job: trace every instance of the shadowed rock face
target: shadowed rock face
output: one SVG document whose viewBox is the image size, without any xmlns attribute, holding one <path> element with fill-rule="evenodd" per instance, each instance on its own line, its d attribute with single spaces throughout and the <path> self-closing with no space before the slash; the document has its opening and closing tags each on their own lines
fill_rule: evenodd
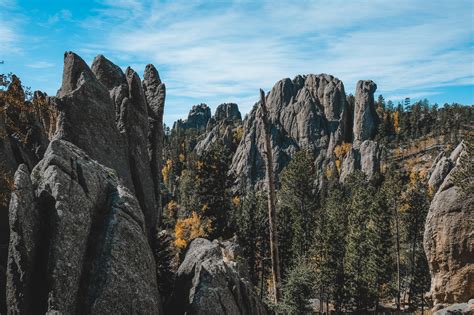
<svg viewBox="0 0 474 315">
<path fill-rule="evenodd" d="M 115 125 L 115 112 L 114 105 L 105 86 L 98 81 L 85 62 L 78 56 L 71 52 L 66 52 L 64 62 L 63 83 L 54 101 L 58 109 L 59 114 L 58 121 L 58 129 L 54 139 L 62 139 L 70 142 L 81 148 L 92 158 L 103 164 L 116 170 L 128 187 L 133 190 L 129 161 L 127 157 L 127 143 Z"/>
<path fill-rule="evenodd" d="M 155 262 L 151 246 L 153 234 L 159 221 L 158 196 L 159 177 L 155 176 L 162 150 L 162 118 L 164 103 L 164 86 L 152 64 L 147 67 L 143 84 L 137 74 L 129 67 L 126 73 L 103 56 L 96 57 L 91 70 L 81 58 L 72 52 L 66 52 L 64 62 L 63 83 L 55 98 L 36 93 L 35 97 L 48 107 L 39 107 L 36 120 L 46 144 L 52 139 L 45 153 L 37 150 L 38 156 L 30 155 L 30 148 L 26 147 L 17 159 L 10 143 L 11 135 L 0 142 L 0 153 L 10 165 L 12 172 L 20 162 L 29 164 L 20 166 L 15 176 L 16 191 L 12 194 L 9 212 L 10 230 L 7 276 L 7 306 L 10 311 L 23 313 L 55 311 L 65 314 L 103 314 L 122 313 L 161 314 L 161 302 L 157 287 Z M 36 142 L 30 141 L 32 149 L 37 147 Z M 6 280 L 0 277 L 3 289 Z M 1 121 L 0 132 L 4 129 Z"/>
<path fill-rule="evenodd" d="M 117 173 L 93 160 L 80 149 L 67 141 L 55 140 L 50 143 L 44 158 L 34 169 L 30 177 L 25 166 L 20 167 L 15 176 L 16 187 L 10 207 L 11 236 L 8 266 L 7 293 L 9 311 L 27 312 L 31 310 L 40 312 L 57 311 L 67 314 L 76 313 L 125 313 L 134 312 L 158 314 L 160 305 L 153 256 L 147 240 L 144 224 L 144 218 L 138 202 L 131 192 L 118 181 Z"/>
<path fill-rule="evenodd" d="M 461 161 L 458 156 L 468 153 L 462 150 L 462 142 L 449 158 L 438 162 L 430 178 L 430 182 L 435 184 L 432 189 L 439 187 L 431 203 L 425 225 L 424 240 L 424 247 L 427 257 L 431 275 L 431 287 L 430 294 L 434 304 L 449 304 L 467 301 L 474 296 L 474 236 L 473 232 L 474 220 L 474 196 L 465 196 L 461 194 L 460 188 L 453 184 L 453 175 L 460 166 Z M 455 165 L 452 169 L 445 171 L 446 164 Z M 445 174 L 440 185 L 440 174 Z"/>
<path fill-rule="evenodd" d="M 183 262 L 178 269 L 175 287 L 168 310 L 169 314 L 204 314 L 208 315 L 217 314 L 241 314 L 256 315 L 267 314 L 266 309 L 253 290 L 245 272 L 245 267 L 237 261 L 238 247 L 230 241 L 221 242 L 197 238 L 190 245 Z"/>
<path fill-rule="evenodd" d="M 162 162 L 164 134 L 163 125 L 164 101 L 165 103 L 166 89 L 165 84 L 161 82 L 158 72 L 154 66 L 150 64 L 147 65 L 144 73 L 143 88 L 148 105 L 148 112 L 149 116 L 148 120 L 149 126 L 148 141 L 149 143 L 148 152 L 151 164 L 151 173 L 154 184 L 155 195 L 157 198 L 157 202 L 159 211 L 157 215 L 157 225 L 160 225 L 161 221 L 161 210 L 160 189 Z"/>
<path fill-rule="evenodd" d="M 99 81 L 108 89 L 108 93 L 114 104 L 115 112 L 116 129 L 120 131 L 121 136 L 127 147 L 126 158 L 130 168 L 130 176 L 132 183 L 132 188 L 136 195 L 145 214 L 147 229 L 151 235 L 160 221 L 159 201 L 159 179 L 160 159 L 163 143 L 162 121 L 165 95 L 165 88 L 159 77 L 158 73 L 152 65 L 148 65 L 145 71 L 145 78 L 143 85 L 134 69 L 127 68 L 125 75 L 121 69 L 103 56 L 99 55 L 93 60 L 92 71 Z"/>
</svg>

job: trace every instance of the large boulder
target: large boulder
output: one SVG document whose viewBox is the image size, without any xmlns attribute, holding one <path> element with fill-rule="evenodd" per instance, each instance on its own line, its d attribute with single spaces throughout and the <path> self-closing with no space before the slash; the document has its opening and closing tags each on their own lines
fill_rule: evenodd
<svg viewBox="0 0 474 315">
<path fill-rule="evenodd" d="M 455 160 L 450 159 L 454 166 L 446 175 L 441 184 L 433 187 L 439 187 L 434 196 L 426 219 L 424 237 L 424 248 L 426 253 L 431 275 L 431 287 L 430 294 L 434 304 L 447 304 L 458 303 L 466 301 L 474 296 L 474 196 L 464 194 L 460 187 L 456 186 L 452 176 L 462 164 L 460 156 L 467 155 L 467 150 L 460 153 L 457 149 L 457 154 L 452 155 Z M 434 171 L 432 177 L 437 175 L 446 171 L 440 172 Z M 439 163 L 436 167 L 444 165 Z M 472 162 L 472 157 L 468 161 Z"/>
<path fill-rule="evenodd" d="M 354 139 L 355 142 L 360 142 L 373 139 L 378 127 L 379 120 L 375 109 L 374 98 L 374 93 L 378 87 L 372 80 L 361 80 L 357 82 L 355 98 L 354 121 L 353 125 Z"/>
<path fill-rule="evenodd" d="M 211 241 L 199 238 L 192 241 L 186 253 L 185 259 L 178 269 L 174 290 L 168 310 L 170 314 L 204 314 L 209 315 L 216 314 L 267 314 L 264 304 L 260 301 L 246 275 L 245 268 L 237 257 L 238 249 L 235 243 L 229 241 L 225 242 Z"/>
<path fill-rule="evenodd" d="M 50 143 L 43 159 L 34 169 L 30 177 L 26 168 L 21 165 L 15 176 L 15 187 L 10 208 L 10 231 L 11 235 L 8 266 L 7 297 L 8 309 L 10 313 L 46 312 L 68 314 L 76 313 L 87 314 L 123 314 L 127 313 L 160 314 L 160 298 L 158 292 L 154 258 L 147 239 L 144 218 L 137 199 L 121 182 L 116 171 L 100 164 L 75 145 L 63 140 L 55 140 Z"/>
</svg>

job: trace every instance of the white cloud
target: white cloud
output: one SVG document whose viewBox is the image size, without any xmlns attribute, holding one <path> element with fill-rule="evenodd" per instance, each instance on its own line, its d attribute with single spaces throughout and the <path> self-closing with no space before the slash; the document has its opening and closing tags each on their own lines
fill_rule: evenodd
<svg viewBox="0 0 474 315">
<path fill-rule="evenodd" d="M 458 4 L 451 4 L 447 1 L 438 1 L 426 8 L 422 8 L 411 1 L 364 1 L 356 3 L 344 1 L 316 1 L 290 5 L 285 2 L 268 2 L 253 9 L 237 3 L 224 8 L 217 8 L 210 10 L 199 10 L 200 2 L 192 2 L 186 6 L 181 3 L 166 4 L 157 2 L 138 4 L 134 1 L 118 1 L 111 10 L 130 6 L 133 18 L 127 18 L 117 27 L 111 28 L 103 47 L 107 50 L 165 66 L 166 80 L 170 93 L 195 98 L 212 98 L 219 94 L 223 102 L 229 96 L 237 93 L 248 95 L 260 87 L 270 88 L 277 80 L 300 73 L 323 72 L 331 73 L 345 81 L 347 90 L 352 91 L 358 79 L 372 78 L 377 81 L 381 90 L 388 92 L 403 89 L 425 88 L 450 84 L 472 77 L 472 57 L 467 49 L 455 50 L 458 45 L 463 45 L 472 33 L 472 27 L 468 27 L 471 10 L 463 10 Z M 463 2 L 464 6 L 469 6 L 468 2 Z"/>
<path fill-rule="evenodd" d="M 38 62 L 34 62 L 27 65 L 27 67 L 35 69 L 42 69 L 54 67 L 55 65 L 56 64 L 44 61 L 36 61 Z"/>
</svg>

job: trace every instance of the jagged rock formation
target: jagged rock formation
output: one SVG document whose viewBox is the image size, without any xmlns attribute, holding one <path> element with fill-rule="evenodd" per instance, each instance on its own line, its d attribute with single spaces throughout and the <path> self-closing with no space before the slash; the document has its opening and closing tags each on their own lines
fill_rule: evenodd
<svg viewBox="0 0 474 315">
<path fill-rule="evenodd" d="M 143 83 L 143 88 L 148 106 L 148 120 L 149 124 L 148 143 L 149 143 L 148 152 L 151 163 L 151 173 L 155 190 L 155 195 L 158 199 L 158 209 L 161 211 L 160 188 L 162 163 L 164 131 L 163 126 L 164 102 L 165 102 L 166 90 L 165 84 L 162 82 L 156 69 L 152 64 L 148 64 L 145 69 Z M 159 211 L 157 225 L 161 225 L 161 213 Z"/>
<path fill-rule="evenodd" d="M 208 122 L 207 128 L 207 132 L 204 136 L 196 145 L 194 149 L 197 154 L 201 155 L 209 148 L 211 144 L 217 141 L 221 141 L 224 146 L 231 152 L 235 152 L 237 145 L 240 141 L 241 131 L 242 125 L 241 114 L 238 108 L 238 105 L 233 103 L 225 103 L 218 106 L 214 115 Z"/>
<path fill-rule="evenodd" d="M 238 259 L 238 247 L 231 241 L 221 242 L 198 238 L 191 243 L 186 253 L 185 259 L 178 269 L 175 287 L 170 305 L 168 309 L 170 314 L 204 314 L 208 315 L 215 314 L 267 314 L 266 309 L 253 290 L 245 272 L 245 268 Z"/>
<path fill-rule="evenodd" d="M 137 200 L 129 190 L 121 184 L 116 172 L 93 160 L 77 147 L 67 141 L 55 140 L 50 143 L 44 158 L 34 169 L 30 178 L 26 166 L 21 166 L 15 174 L 15 186 L 10 207 L 11 238 L 9 252 L 7 290 L 8 312 L 29 313 L 33 311 L 42 313 L 58 311 L 65 314 L 78 313 L 137 313 L 158 314 L 160 306 L 153 256 L 146 237 L 144 217 Z"/>
<path fill-rule="evenodd" d="M 381 154 L 381 150 L 378 143 L 372 140 L 366 140 L 357 147 L 352 145 L 349 152 L 345 154 L 342 161 L 342 165 L 339 178 L 341 182 L 344 182 L 352 172 L 356 170 L 360 170 L 366 174 L 368 179 L 371 179 L 376 173 L 380 171 Z"/>
<path fill-rule="evenodd" d="M 160 214 L 158 209 L 159 199 L 159 180 L 156 168 L 160 162 L 156 152 L 162 151 L 162 132 L 157 127 L 151 128 L 158 121 L 162 121 L 163 113 L 158 107 L 164 105 L 164 92 L 149 92 L 146 98 L 141 80 L 133 69 L 127 67 L 126 74 L 117 66 L 100 54 L 93 61 L 92 70 L 98 81 L 108 89 L 107 93 L 115 105 L 109 106 L 109 115 L 114 114 L 116 123 L 109 117 L 111 125 L 115 130 L 120 131 L 121 141 L 126 147 L 123 157 L 127 161 L 123 162 L 128 164 L 129 170 L 124 176 L 130 180 L 128 187 L 134 191 L 145 214 L 147 229 L 150 234 L 154 232 L 160 219 Z M 161 82 L 154 82 L 155 78 L 151 78 L 152 67 L 147 67 L 146 73 L 148 80 L 143 84 L 151 89 L 156 84 L 157 88 L 164 89 L 164 85 L 160 86 Z M 152 75 L 159 79 L 158 73 L 153 68 L 156 73 Z M 153 140 L 153 144 L 145 140 Z M 153 154 L 149 154 L 150 149 Z"/>
<path fill-rule="evenodd" d="M 104 165 L 116 170 L 129 188 L 133 189 L 129 162 L 127 156 L 127 145 L 115 124 L 115 109 L 108 92 L 104 85 L 100 83 L 86 63 L 77 55 L 71 52 L 66 52 L 64 58 L 64 65 L 62 86 L 53 101 L 59 111 L 56 139 L 62 139 L 73 143 L 84 150 L 91 157 Z"/>
<path fill-rule="evenodd" d="M 371 80 L 364 81 L 363 79 L 357 82 L 355 98 L 354 121 L 353 129 L 355 142 L 361 142 L 365 140 L 371 140 L 376 133 L 379 120 L 375 110 L 374 99 L 374 93 L 378 86 Z"/>
<path fill-rule="evenodd" d="M 428 215 L 426 219 L 424 237 L 424 247 L 431 273 L 431 287 L 430 294 L 434 304 L 451 304 L 466 301 L 474 296 L 474 234 L 473 230 L 474 222 L 474 196 L 463 195 L 459 187 L 455 186 L 453 182 L 453 175 L 460 166 L 460 156 L 468 153 L 463 148 L 463 142 L 453 152 L 450 157 L 439 159 L 429 181 L 436 193 L 431 203 Z"/>
<path fill-rule="evenodd" d="M 159 171 L 163 138 L 162 122 L 165 88 L 152 64 L 147 67 L 144 81 L 129 67 L 124 75 L 121 69 L 102 56 L 96 57 L 91 70 L 81 58 L 72 52 L 66 52 L 64 63 L 63 83 L 55 98 L 35 92 L 33 118 L 26 127 L 34 131 L 20 133 L 30 136 L 17 155 L 12 140 L 15 134 L 8 130 L 6 140 L 2 142 L 0 154 L 13 157 L 14 164 L 27 163 L 18 169 L 15 178 L 16 191 L 12 195 L 10 210 L 10 242 L 8 258 L 7 306 L 11 312 L 45 311 L 68 313 L 134 313 L 159 314 L 161 305 L 156 276 L 155 262 L 152 249 L 154 236 L 160 217 L 158 210 L 159 192 L 159 177 L 155 176 Z M 43 107 L 35 106 L 36 100 Z M 31 177 L 28 172 L 34 167 Z"/>
<path fill-rule="evenodd" d="M 190 111 L 186 120 L 178 120 L 173 127 L 173 129 L 195 129 L 201 131 L 205 130 L 208 123 L 211 118 L 211 111 L 209 107 L 205 104 L 197 104 L 199 105 L 194 105 Z"/>
<path fill-rule="evenodd" d="M 223 104 L 222 104 L 217 107 L 213 119 L 217 122 L 225 120 L 229 120 L 234 121 L 242 120 L 241 114 L 239 110 L 238 105 L 234 103 L 225 103 Z"/>
<path fill-rule="evenodd" d="M 375 84 L 364 81 L 358 85 L 356 106 L 360 112 L 351 123 L 352 114 L 348 105 L 342 81 L 330 75 L 325 74 L 317 75 L 311 75 L 304 76 L 297 76 L 293 80 L 285 79 L 277 82 L 266 98 L 270 114 L 271 130 L 275 173 L 278 174 L 289 162 L 294 153 L 300 149 L 305 149 L 314 154 L 316 167 L 320 177 L 324 176 L 325 169 L 332 166 L 329 162 L 333 157 L 333 150 L 339 144 L 352 141 L 352 125 L 358 125 L 358 132 L 365 135 L 356 139 L 370 139 L 369 135 L 373 135 L 372 124 L 367 123 L 375 118 L 369 110 L 373 108 L 373 94 L 375 90 Z M 258 106 L 255 106 L 244 122 L 244 128 L 243 138 L 239 145 L 233 158 L 230 173 L 237 178 L 237 186 L 261 186 L 265 177 L 263 159 L 264 145 L 261 123 Z M 359 157 L 361 148 L 359 142 L 352 148 L 358 152 L 349 153 L 349 160 L 345 163 L 352 165 L 353 170 L 363 168 L 370 176 L 377 168 L 379 154 L 377 144 L 368 143 L 362 148 L 364 158 Z M 347 164 L 346 170 L 351 169 Z"/>
</svg>

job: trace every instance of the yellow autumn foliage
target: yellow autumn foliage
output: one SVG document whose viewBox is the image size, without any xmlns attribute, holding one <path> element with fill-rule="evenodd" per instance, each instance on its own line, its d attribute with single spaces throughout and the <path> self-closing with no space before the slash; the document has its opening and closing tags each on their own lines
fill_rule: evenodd
<svg viewBox="0 0 474 315">
<path fill-rule="evenodd" d="M 235 206 L 239 206 L 241 202 L 241 200 L 239 196 L 237 195 L 235 195 L 232 199 L 232 204 Z"/>
<path fill-rule="evenodd" d="M 352 146 L 352 144 L 343 142 L 342 144 L 335 146 L 334 151 L 333 151 L 336 158 L 337 159 L 341 159 L 351 150 Z"/>
<path fill-rule="evenodd" d="M 186 218 L 178 219 L 175 228 L 175 240 L 174 242 L 175 246 L 181 249 L 186 247 L 193 239 L 200 237 L 206 237 L 212 229 L 210 220 L 199 215 L 194 211 L 191 216 Z"/>
<path fill-rule="evenodd" d="M 243 127 L 241 126 L 237 128 L 234 132 L 234 138 L 236 143 L 239 143 L 241 140 L 243 136 Z"/>
<path fill-rule="evenodd" d="M 182 153 L 180 153 L 179 156 L 179 161 L 181 162 L 185 162 L 186 158 L 184 154 Z"/>
<path fill-rule="evenodd" d="M 163 182 L 166 183 L 168 182 L 170 172 L 172 168 L 172 160 L 168 159 L 162 169 Z"/>
<path fill-rule="evenodd" d="M 179 208 L 177 201 L 171 200 L 166 206 L 167 213 L 169 217 L 173 217 L 177 212 Z"/>
<path fill-rule="evenodd" d="M 393 119 L 394 129 L 397 134 L 400 132 L 399 121 L 399 112 L 397 111 L 396 110 L 393 114 Z"/>
</svg>

